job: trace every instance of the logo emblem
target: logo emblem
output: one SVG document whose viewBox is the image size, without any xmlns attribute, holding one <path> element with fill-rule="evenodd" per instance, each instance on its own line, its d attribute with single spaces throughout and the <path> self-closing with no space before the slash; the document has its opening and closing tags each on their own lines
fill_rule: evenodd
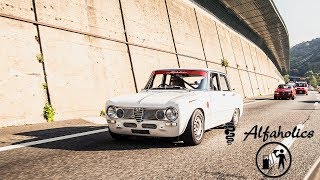
<svg viewBox="0 0 320 180">
<path fill-rule="evenodd" d="M 256 165 L 259 171 L 264 175 L 271 178 L 277 178 L 282 176 L 287 173 L 290 168 L 292 160 L 292 158 L 291 154 L 289 150 L 286 146 L 281 143 L 277 142 L 269 142 L 259 147 L 261 148 L 257 151 L 256 158 Z"/>
<path fill-rule="evenodd" d="M 141 122 L 143 117 L 143 108 L 134 108 L 134 118 L 135 118 L 137 122 Z"/>
</svg>

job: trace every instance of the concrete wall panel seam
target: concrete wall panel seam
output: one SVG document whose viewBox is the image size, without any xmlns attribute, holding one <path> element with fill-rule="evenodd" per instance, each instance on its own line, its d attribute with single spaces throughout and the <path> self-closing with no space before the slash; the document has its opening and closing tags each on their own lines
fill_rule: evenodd
<svg viewBox="0 0 320 180">
<path fill-rule="evenodd" d="M 222 48 L 220 36 L 216 22 L 215 23 L 216 27 L 215 25 L 217 33 L 220 47 L 221 52 L 223 60 L 225 58 Z M 224 67 L 226 72 L 227 72 L 227 71 L 226 67 Z"/>
<path fill-rule="evenodd" d="M 249 45 L 250 54 L 253 66 L 254 66 L 254 71 L 255 77 L 257 84 L 259 92 L 259 95 L 261 95 L 261 92 L 258 79 L 256 72 L 256 68 L 257 68 L 254 62 L 255 61 L 257 60 L 253 58 L 253 53 L 252 55 L 253 51 L 252 53 L 252 47 Z"/>
<path fill-rule="evenodd" d="M 194 9 L 195 16 L 196 18 L 197 26 L 200 38 L 201 42 L 201 44 L 203 52 L 204 57 L 206 61 L 206 66 L 208 69 L 208 64 L 206 54 L 204 48 L 203 42 L 200 29 L 199 26 L 199 24 L 197 14 L 195 8 Z"/>
<path fill-rule="evenodd" d="M 129 58 L 132 74 L 135 88 L 135 91 L 138 92 L 137 84 L 135 75 L 133 67 L 131 54 L 129 45 L 127 44 L 126 43 L 127 49 L 127 50 Z M 121 0 L 119 0 L 119 6 L 121 14 L 122 21 L 123 25 L 125 38 L 126 42 L 128 42 L 128 39 L 126 29 L 123 13 L 122 7 Z"/>
<path fill-rule="evenodd" d="M 240 72 L 238 68 L 237 67 L 238 74 L 240 81 L 242 89 L 243 94 L 246 98 L 246 95 L 242 81 L 240 74 Z M 232 42 L 232 39 L 231 41 L 231 45 L 234 57 L 235 61 L 238 67 L 237 58 L 235 54 L 235 51 L 234 46 Z"/>
<path fill-rule="evenodd" d="M 177 59 L 178 67 L 180 67 L 179 57 L 177 51 L 176 42 L 175 44 L 174 34 L 173 34 L 171 22 L 168 8 L 167 4 L 167 0 L 164 0 L 165 5 L 168 19 L 169 23 L 170 29 L 171 34 L 173 43 L 176 56 Z"/>
<path fill-rule="evenodd" d="M 247 70 L 246 68 L 246 71 L 248 75 L 250 84 L 251 90 L 254 96 L 254 92 L 252 84 L 251 79 L 249 75 L 248 67 L 246 57 L 244 51 L 244 49 L 242 41 L 240 41 L 241 45 L 242 51 L 244 58 Z"/>
<path fill-rule="evenodd" d="M 47 100 L 50 106 L 51 104 L 50 92 L 47 78 L 47 74 L 45 65 L 45 61 L 43 59 L 44 57 L 42 47 L 41 37 L 39 27 L 40 26 L 36 24 L 35 27 L 36 25 L 37 33 L 37 40 L 39 44 L 39 47 L 42 60 L 41 65 L 42 63 L 42 68 L 44 76 L 44 80 L 46 85 L 45 86 L 46 88 L 45 89 L 47 97 Z M 36 3 L 35 5 L 35 0 L 32 0 L 33 9 L 35 21 L 38 21 L 37 12 Z"/>
</svg>

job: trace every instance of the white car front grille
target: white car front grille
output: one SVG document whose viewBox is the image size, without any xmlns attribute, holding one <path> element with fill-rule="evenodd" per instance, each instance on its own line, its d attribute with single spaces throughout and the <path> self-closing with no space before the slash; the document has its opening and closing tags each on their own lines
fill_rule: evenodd
<svg viewBox="0 0 320 180">
<path fill-rule="evenodd" d="M 138 121 L 136 122 L 141 122 L 142 121 L 143 113 L 144 109 L 142 108 L 134 108 L 134 118 Z"/>
</svg>

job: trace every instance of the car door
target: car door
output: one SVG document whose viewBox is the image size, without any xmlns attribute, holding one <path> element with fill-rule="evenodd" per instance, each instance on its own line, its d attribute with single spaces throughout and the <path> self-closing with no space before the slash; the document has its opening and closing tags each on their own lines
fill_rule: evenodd
<svg viewBox="0 0 320 180">
<path fill-rule="evenodd" d="M 221 95 L 221 105 L 223 109 L 222 110 L 221 114 L 222 122 L 225 123 L 230 122 L 233 114 L 234 112 L 236 99 L 235 93 L 231 91 L 230 85 L 228 81 L 227 76 L 224 74 L 220 73 L 219 76 L 219 83 Z"/>
<path fill-rule="evenodd" d="M 209 92 L 208 90 L 210 100 L 209 103 L 209 109 L 210 117 L 207 119 L 209 120 L 208 124 L 208 128 L 210 128 L 223 124 L 224 121 L 223 112 L 224 107 L 223 106 L 221 103 L 223 102 L 223 93 L 224 92 L 220 91 L 219 80 L 219 74 L 215 72 L 210 72 L 209 81 Z"/>
</svg>

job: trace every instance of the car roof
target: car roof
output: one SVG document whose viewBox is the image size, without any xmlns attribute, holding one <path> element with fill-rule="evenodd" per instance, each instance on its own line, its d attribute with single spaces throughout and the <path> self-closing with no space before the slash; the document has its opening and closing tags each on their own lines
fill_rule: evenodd
<svg viewBox="0 0 320 180">
<path fill-rule="evenodd" d="M 223 74 L 227 74 L 226 73 L 215 69 L 205 68 L 173 68 L 169 69 L 158 69 L 154 71 L 168 71 L 183 70 L 197 70 L 208 71 L 212 71 Z"/>
</svg>

